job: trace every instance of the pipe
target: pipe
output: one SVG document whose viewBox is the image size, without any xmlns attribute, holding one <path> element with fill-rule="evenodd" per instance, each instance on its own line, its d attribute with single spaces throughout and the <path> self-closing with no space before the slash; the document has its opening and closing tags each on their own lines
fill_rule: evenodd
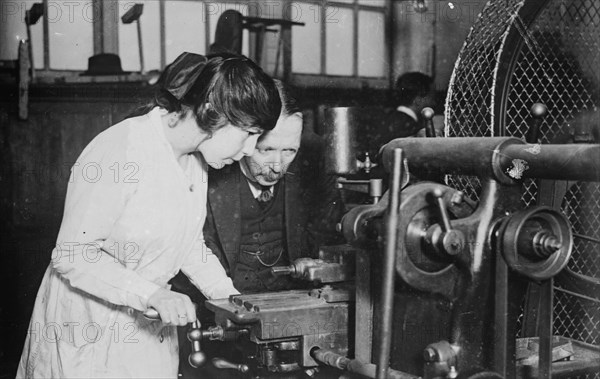
<svg viewBox="0 0 600 379">
<path fill-rule="evenodd" d="M 505 171 L 510 170 L 515 160 L 522 160 L 527 166 L 522 177 L 561 180 L 600 181 L 600 145 L 594 144 L 566 144 L 564 145 L 534 145 L 539 147 L 539 151 L 536 149 L 534 154 L 531 149 L 532 145 L 515 145 L 507 146 L 504 150 L 500 162 Z"/>
<path fill-rule="evenodd" d="M 311 356 L 317 361 L 338 369 L 362 375 L 371 378 L 376 378 L 376 366 L 371 363 L 364 363 L 358 360 L 354 359 L 353 360 L 329 350 L 317 348 L 311 352 Z M 420 379 L 420 377 L 392 369 L 389 369 L 386 378 L 395 379 Z"/>
<path fill-rule="evenodd" d="M 383 165 L 389 172 L 392 168 L 394 148 L 402 148 L 408 161 L 409 169 L 418 176 L 421 172 L 430 173 L 459 174 L 465 175 L 487 176 L 505 184 L 513 184 L 515 179 L 530 178 L 561 180 L 583 180 L 596 181 L 600 180 L 600 145 L 595 144 L 543 145 L 531 145 L 513 137 L 453 137 L 449 138 L 406 138 L 393 140 L 383 147 Z"/>
<path fill-rule="evenodd" d="M 398 216 L 399 211 L 402 171 L 403 153 L 402 149 L 395 149 L 393 159 L 393 170 L 391 175 L 390 200 L 387 215 L 384 256 L 383 261 L 382 299 L 381 304 L 382 321 L 378 331 L 379 335 L 379 354 L 377 364 L 377 379 L 384 379 L 388 377 L 387 375 L 392 338 L 391 330 L 392 326 L 393 302 L 395 271 L 395 259 L 396 253 Z"/>
</svg>

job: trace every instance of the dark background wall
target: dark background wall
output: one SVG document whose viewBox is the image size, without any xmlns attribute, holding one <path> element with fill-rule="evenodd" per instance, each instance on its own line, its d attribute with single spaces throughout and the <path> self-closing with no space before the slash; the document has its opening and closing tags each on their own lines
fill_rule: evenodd
<svg viewBox="0 0 600 379">
<path fill-rule="evenodd" d="M 6 295 L 0 306 L 2 350 L 1 354 L 0 377 L 14 377 L 14 370 L 19 359 L 34 301 L 42 276 L 48 264 L 61 221 L 70 168 L 82 150 L 96 134 L 125 117 L 136 104 L 140 85 L 117 85 L 45 86 L 33 88 L 29 106 L 29 117 L 26 121 L 18 119 L 15 87 L 8 85 L 0 86 L 0 93 L 5 94 L 0 101 L 0 240 L 2 289 Z"/>
</svg>

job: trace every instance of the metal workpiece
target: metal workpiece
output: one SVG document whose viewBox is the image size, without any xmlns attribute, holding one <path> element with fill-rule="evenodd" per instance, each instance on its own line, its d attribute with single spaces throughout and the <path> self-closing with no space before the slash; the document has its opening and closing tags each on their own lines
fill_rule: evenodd
<svg viewBox="0 0 600 379">
<path fill-rule="evenodd" d="M 518 138 L 510 137 L 453 137 L 451 138 L 411 138 L 397 139 L 390 142 L 383 148 L 383 164 L 387 171 L 391 170 L 393 149 L 398 148 L 404 149 L 409 169 L 413 174 L 426 173 L 460 174 L 492 178 L 503 184 L 519 183 L 521 179 L 528 178 L 594 181 L 600 180 L 600 145 L 594 144 L 561 145 L 547 144 L 528 144 Z"/>
<path fill-rule="evenodd" d="M 320 283 L 322 284 L 339 282 L 351 280 L 354 274 L 354 265 L 349 262 L 345 263 L 331 262 L 327 262 L 321 259 L 305 258 L 297 258 L 291 265 L 285 266 L 279 266 L 271 268 L 271 272 L 275 275 L 290 275 L 291 277 L 307 281 Z"/>
</svg>

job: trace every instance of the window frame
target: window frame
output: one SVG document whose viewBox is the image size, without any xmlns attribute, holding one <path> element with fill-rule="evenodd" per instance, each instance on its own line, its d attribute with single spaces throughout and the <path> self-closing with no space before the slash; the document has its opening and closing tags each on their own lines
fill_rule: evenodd
<svg viewBox="0 0 600 379">
<path fill-rule="evenodd" d="M 392 4 L 391 0 L 384 0 L 384 6 L 377 6 L 361 4 L 357 0 L 353 0 L 353 3 L 341 2 L 333 0 L 294 0 L 294 3 L 303 3 L 320 7 L 319 13 L 323 21 L 327 14 L 326 6 L 352 10 L 353 14 L 352 48 L 353 50 L 352 75 L 332 75 L 326 73 L 327 49 L 327 34 L 326 28 L 327 22 L 321 22 L 320 31 L 321 52 L 319 73 L 297 73 L 292 70 L 290 77 L 293 84 L 305 87 L 327 87 L 356 89 L 369 88 L 385 89 L 390 88 L 390 78 L 392 74 L 392 52 L 391 46 Z M 384 18 L 384 55 L 387 59 L 384 69 L 384 77 L 360 76 L 358 72 L 359 57 L 358 52 L 358 31 L 359 11 L 380 12 Z"/>
<path fill-rule="evenodd" d="M 319 87 L 356 89 L 369 88 L 385 89 L 390 87 L 390 80 L 393 68 L 391 64 L 392 58 L 391 44 L 392 0 L 384 0 L 384 6 L 377 6 L 361 4 L 356 0 L 351 3 L 323 0 L 295 1 L 296 2 L 318 6 L 321 17 L 325 17 L 327 13 L 326 7 L 336 7 L 353 10 L 353 35 L 352 42 L 353 48 L 352 75 L 336 75 L 326 74 L 327 45 L 326 22 L 321 22 L 320 30 L 321 52 L 319 74 L 294 73 L 292 68 L 289 77 L 291 84 L 304 87 Z M 359 11 L 371 11 L 380 12 L 384 18 L 384 54 L 387 58 L 384 70 L 385 75 L 380 77 L 370 77 L 358 75 L 358 27 Z M 93 7 L 94 22 L 93 29 L 93 50 L 95 55 L 104 52 L 110 52 L 118 54 L 119 46 L 119 28 L 120 18 L 112 13 L 119 9 L 109 2 L 98 0 L 90 0 Z M 61 78 L 76 76 L 86 70 L 63 70 L 50 68 L 49 33 L 49 23 L 47 17 L 42 17 L 43 29 L 43 68 L 35 69 L 37 82 L 52 82 Z M 205 46 L 210 46 L 211 36 L 211 21 L 208 8 L 211 3 L 236 4 L 243 8 L 246 3 L 239 0 L 178 0 L 203 3 L 205 37 Z M 159 0 L 160 34 L 160 67 L 161 71 L 167 64 L 166 53 L 165 6 L 167 0 Z M 139 81 L 151 77 L 148 73 L 134 72 L 115 81 Z M 42 0 L 47 15 L 49 0 Z M 83 78 L 78 78 L 78 82 L 87 81 Z M 289 18 L 289 15 L 282 15 L 282 18 Z M 250 48 L 252 48 L 252 38 L 250 38 Z M 287 42 L 291 44 L 291 35 Z M 136 0 L 130 1 L 134 4 Z"/>
<path fill-rule="evenodd" d="M 93 46 L 93 55 L 104 52 L 118 54 L 119 48 L 119 31 L 120 17 L 110 12 L 118 12 L 117 1 L 88 0 L 81 0 L 85 3 L 92 3 L 93 11 L 93 38 L 90 42 Z M 52 82 L 58 79 L 78 75 L 86 69 L 76 70 L 54 69 L 50 67 L 49 21 L 47 17 L 41 17 L 43 27 L 42 37 L 43 49 L 43 67 L 35 68 L 36 76 L 36 82 Z M 211 3 L 238 4 L 243 8 L 245 3 L 239 0 L 177 0 L 181 1 L 203 3 L 203 11 L 205 35 L 205 46 L 210 46 L 211 21 L 208 8 Z M 160 52 L 160 70 L 164 69 L 168 63 L 166 59 L 165 5 L 167 0 L 159 0 Z M 139 81 L 152 76 L 147 73 L 135 72 L 123 77 L 119 80 L 112 80 L 108 78 L 96 80 L 92 78 L 80 78 L 78 82 L 91 81 L 117 81 L 122 82 Z M 48 8 L 49 0 L 42 0 L 45 14 L 48 14 Z M 133 0 L 129 2 L 133 4 L 137 1 Z M 136 0 L 139 2 L 144 0 Z"/>
</svg>

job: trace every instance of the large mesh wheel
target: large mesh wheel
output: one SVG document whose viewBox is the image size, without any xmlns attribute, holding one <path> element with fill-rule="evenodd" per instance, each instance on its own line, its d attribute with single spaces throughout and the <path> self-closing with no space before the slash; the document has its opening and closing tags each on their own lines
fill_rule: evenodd
<svg viewBox="0 0 600 379">
<path fill-rule="evenodd" d="M 596 0 L 552 0 L 544 1 L 492 0 L 486 5 L 466 40 L 455 66 L 450 82 L 445 116 L 447 136 L 514 136 L 524 138 L 531 124 L 530 109 L 535 102 L 547 104 L 549 111 L 540 128 L 540 143 L 558 142 L 570 133 L 574 121 L 584 113 L 595 113 L 591 119 L 597 123 L 600 88 L 600 2 Z M 564 212 L 572 224 L 575 237 L 574 251 L 568 269 L 592 279 L 600 280 L 600 182 L 569 184 L 563 197 L 556 200 L 553 205 Z M 600 293 L 596 299 L 566 291 L 558 285 L 555 291 L 554 306 L 554 333 L 595 345 L 600 344 Z M 448 184 L 477 199 L 481 187 L 478 178 L 460 176 L 448 176 Z M 535 205 L 539 200 L 538 182 L 531 180 L 524 182 L 522 200 L 524 206 Z"/>
</svg>

